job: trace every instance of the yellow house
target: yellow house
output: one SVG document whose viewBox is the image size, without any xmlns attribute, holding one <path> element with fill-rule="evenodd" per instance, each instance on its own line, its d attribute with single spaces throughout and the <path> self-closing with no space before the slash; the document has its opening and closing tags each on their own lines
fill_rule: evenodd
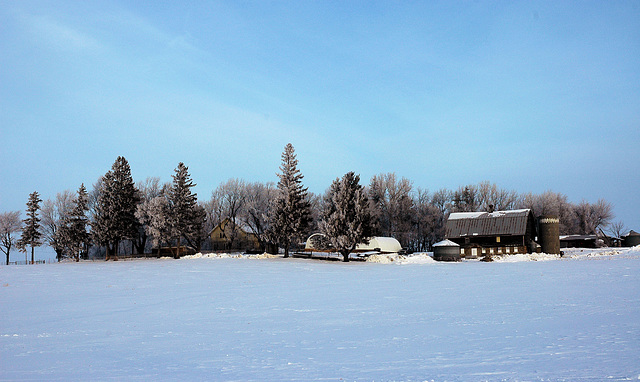
<svg viewBox="0 0 640 382">
<path fill-rule="evenodd" d="M 232 250 L 255 251 L 260 250 L 260 244 L 256 235 L 252 232 L 250 228 L 240 223 L 233 223 L 229 218 L 225 218 L 221 223 L 214 227 L 210 234 L 211 241 L 213 250 Z"/>
</svg>

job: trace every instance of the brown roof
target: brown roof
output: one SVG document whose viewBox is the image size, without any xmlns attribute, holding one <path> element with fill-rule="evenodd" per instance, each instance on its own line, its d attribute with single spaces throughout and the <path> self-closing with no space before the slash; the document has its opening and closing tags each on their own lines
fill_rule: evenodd
<svg viewBox="0 0 640 382">
<path fill-rule="evenodd" d="M 528 220 L 531 212 L 528 208 L 523 210 L 501 211 L 491 212 L 474 212 L 452 213 L 447 220 L 445 236 L 448 238 L 455 238 L 479 236 L 492 236 L 525 235 L 527 228 Z"/>
</svg>

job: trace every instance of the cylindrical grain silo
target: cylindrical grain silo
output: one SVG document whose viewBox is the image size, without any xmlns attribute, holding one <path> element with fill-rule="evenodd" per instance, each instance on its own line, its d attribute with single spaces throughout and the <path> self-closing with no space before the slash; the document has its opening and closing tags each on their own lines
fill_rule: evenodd
<svg viewBox="0 0 640 382">
<path fill-rule="evenodd" d="M 543 253 L 554 254 L 560 254 L 559 227 L 559 218 L 556 216 L 540 216 L 538 223 L 538 238 Z"/>
<path fill-rule="evenodd" d="M 626 247 L 633 247 L 639 245 L 640 245 L 640 233 L 631 230 L 628 235 L 625 236 L 623 240 L 623 245 Z"/>
<path fill-rule="evenodd" d="M 434 255 L 434 260 L 441 261 L 460 261 L 461 259 L 460 246 L 456 243 L 449 240 L 444 240 L 433 245 Z"/>
</svg>

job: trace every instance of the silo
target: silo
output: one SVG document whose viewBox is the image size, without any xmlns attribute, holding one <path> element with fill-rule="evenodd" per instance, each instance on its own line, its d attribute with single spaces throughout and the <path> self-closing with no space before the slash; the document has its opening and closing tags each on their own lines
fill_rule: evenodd
<svg viewBox="0 0 640 382">
<path fill-rule="evenodd" d="M 560 254 L 559 227 L 559 218 L 556 216 L 540 216 L 538 223 L 538 238 L 543 253 L 554 254 Z"/>
<path fill-rule="evenodd" d="M 434 260 L 441 261 L 460 261 L 461 259 L 460 246 L 456 243 L 449 240 L 444 240 L 433 245 L 434 253 Z"/>
<path fill-rule="evenodd" d="M 633 247 L 639 245 L 640 245 L 640 233 L 631 230 L 628 235 L 625 236 L 623 240 L 623 245 L 626 247 Z"/>
</svg>

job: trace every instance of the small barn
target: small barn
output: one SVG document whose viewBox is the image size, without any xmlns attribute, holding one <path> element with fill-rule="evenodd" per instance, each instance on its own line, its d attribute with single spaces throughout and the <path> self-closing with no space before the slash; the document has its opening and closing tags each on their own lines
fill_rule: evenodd
<svg viewBox="0 0 640 382">
<path fill-rule="evenodd" d="M 260 250 L 260 244 L 258 238 L 252 231 L 250 227 L 237 222 L 234 224 L 229 218 L 225 218 L 221 223 L 214 227 L 210 234 L 212 249 L 215 250 L 232 250 L 247 251 L 251 252 Z"/>
<path fill-rule="evenodd" d="M 488 255 L 528 253 L 537 247 L 535 242 L 536 228 L 535 219 L 530 209 L 488 212 L 469 212 L 451 213 L 446 223 L 445 238 L 460 246 L 461 256 L 472 258 Z"/>
</svg>

